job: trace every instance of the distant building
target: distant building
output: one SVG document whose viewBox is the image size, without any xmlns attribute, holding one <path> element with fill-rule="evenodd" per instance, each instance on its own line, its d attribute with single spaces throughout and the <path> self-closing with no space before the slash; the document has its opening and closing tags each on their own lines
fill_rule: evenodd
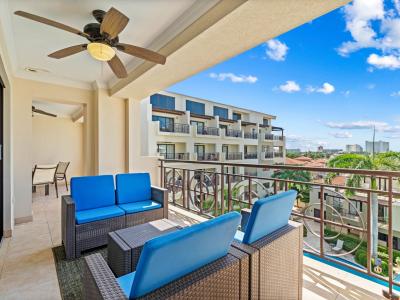
<svg viewBox="0 0 400 300">
<path fill-rule="evenodd" d="M 366 141 L 365 151 L 368 153 L 381 153 L 388 152 L 389 150 L 389 142 L 381 141 L 376 141 L 374 142 L 370 141 Z"/>
<path fill-rule="evenodd" d="M 362 153 L 363 151 L 363 149 L 360 145 L 356 144 L 349 144 L 351 145 L 346 145 L 346 152 L 349 153 Z"/>
<path fill-rule="evenodd" d="M 329 155 L 335 154 L 344 151 L 341 149 L 323 149 L 323 151 L 322 152 Z"/>
<path fill-rule="evenodd" d="M 317 151 L 320 152 L 324 152 L 324 149 L 322 145 L 320 145 L 319 147 L 318 145 Z"/>
<path fill-rule="evenodd" d="M 297 149 L 288 149 L 287 148 L 286 153 L 295 154 L 301 154 L 301 149 L 295 148 Z"/>
</svg>

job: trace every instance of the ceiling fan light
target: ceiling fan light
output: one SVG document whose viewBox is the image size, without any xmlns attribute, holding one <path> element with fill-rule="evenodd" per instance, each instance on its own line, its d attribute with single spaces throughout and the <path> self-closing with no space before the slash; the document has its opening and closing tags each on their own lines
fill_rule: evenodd
<svg viewBox="0 0 400 300">
<path fill-rule="evenodd" d="M 89 53 L 94 59 L 102 61 L 108 61 L 112 59 L 115 55 L 115 50 L 107 44 L 95 42 L 94 42 L 87 44 L 87 49 Z"/>
</svg>

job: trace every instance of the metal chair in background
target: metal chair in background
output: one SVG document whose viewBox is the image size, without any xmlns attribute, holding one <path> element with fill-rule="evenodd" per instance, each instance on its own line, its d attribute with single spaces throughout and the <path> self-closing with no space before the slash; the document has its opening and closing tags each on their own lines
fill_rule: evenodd
<svg viewBox="0 0 400 300">
<path fill-rule="evenodd" d="M 66 173 L 68 168 L 70 164 L 70 162 L 59 162 L 55 173 L 55 180 L 56 190 L 58 190 L 57 183 L 59 181 L 64 181 L 67 190 L 68 192 L 68 185 Z"/>
<path fill-rule="evenodd" d="M 50 184 L 54 184 L 56 181 L 55 177 L 56 175 L 56 170 L 58 165 L 35 165 L 35 166 L 32 173 L 32 191 L 36 193 L 36 187 L 39 186 L 44 185 L 45 187 L 45 195 L 48 196 L 49 194 L 49 186 Z M 58 196 L 58 188 L 56 183 L 55 185 L 56 192 L 57 198 Z"/>
</svg>

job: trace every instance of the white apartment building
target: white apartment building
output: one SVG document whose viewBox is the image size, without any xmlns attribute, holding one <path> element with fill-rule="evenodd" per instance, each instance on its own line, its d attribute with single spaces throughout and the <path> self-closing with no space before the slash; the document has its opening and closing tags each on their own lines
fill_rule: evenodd
<svg viewBox="0 0 400 300">
<path fill-rule="evenodd" d="M 356 144 L 348 144 L 350 145 L 346 145 L 346 152 L 349 153 L 361 153 L 363 152 L 363 148 L 360 145 Z"/>
<path fill-rule="evenodd" d="M 162 156 L 168 159 L 183 160 L 212 161 L 257 164 L 284 164 L 285 152 L 285 139 L 282 128 L 272 126 L 272 121 L 277 118 L 272 115 L 232 106 L 190 96 L 163 91 L 153 95 L 142 102 L 142 124 L 144 129 L 142 133 L 142 154 L 152 156 Z M 239 170 L 227 170 L 235 174 L 246 174 L 257 175 L 255 168 Z M 202 167 L 198 165 L 193 167 Z"/>
<path fill-rule="evenodd" d="M 377 153 L 381 153 L 388 152 L 389 150 L 389 142 L 381 141 L 374 141 L 376 142 L 370 141 L 366 141 L 365 151 L 368 153 L 373 153 L 371 152 Z"/>
</svg>

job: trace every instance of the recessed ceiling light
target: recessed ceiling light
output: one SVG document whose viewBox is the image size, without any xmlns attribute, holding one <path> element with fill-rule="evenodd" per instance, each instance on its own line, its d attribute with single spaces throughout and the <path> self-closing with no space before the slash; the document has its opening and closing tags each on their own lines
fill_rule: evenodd
<svg viewBox="0 0 400 300">
<path fill-rule="evenodd" d="M 24 70 L 28 72 L 37 73 L 41 72 L 44 73 L 48 73 L 49 71 L 44 69 L 31 67 L 25 67 Z"/>
</svg>

